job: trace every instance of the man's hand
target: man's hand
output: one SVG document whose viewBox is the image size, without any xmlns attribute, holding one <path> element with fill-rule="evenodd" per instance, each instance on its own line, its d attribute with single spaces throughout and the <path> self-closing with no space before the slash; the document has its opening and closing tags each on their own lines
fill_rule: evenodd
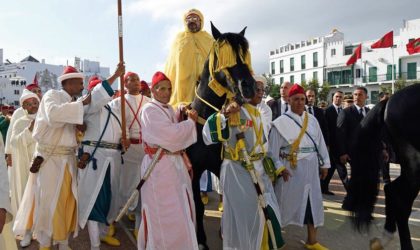
<svg viewBox="0 0 420 250">
<path fill-rule="evenodd" d="M 12 155 L 10 154 L 6 154 L 6 160 L 7 166 L 12 167 Z"/>
<path fill-rule="evenodd" d="M 107 80 L 110 85 L 119 77 L 125 74 L 125 63 L 123 62 L 119 62 L 121 63 L 118 63 L 117 67 L 113 75 L 107 79 Z"/>
<path fill-rule="evenodd" d="M 30 171 L 32 173 L 38 173 L 44 160 L 43 157 L 40 156 L 36 156 L 33 161 L 31 166 Z"/>
<path fill-rule="evenodd" d="M 227 117 L 229 117 L 230 114 L 239 112 L 240 110 L 240 105 L 236 102 L 231 102 L 222 113 Z"/>
<path fill-rule="evenodd" d="M 5 224 L 7 211 L 3 208 L 0 208 L 0 234 L 2 233 L 4 225 Z"/>
<path fill-rule="evenodd" d="M 321 171 L 320 174 L 320 179 L 323 180 L 327 177 L 328 173 L 328 168 L 321 168 L 320 171 Z"/>
<path fill-rule="evenodd" d="M 282 177 L 285 182 L 287 182 L 291 176 L 292 176 L 288 170 L 289 169 L 284 169 L 281 174 Z"/>
<path fill-rule="evenodd" d="M 82 98 L 82 101 L 83 105 L 87 105 L 91 103 L 91 94 L 90 92 Z"/>
<path fill-rule="evenodd" d="M 32 120 L 29 127 L 28 128 L 29 131 L 32 132 L 34 127 L 35 120 Z"/>
<path fill-rule="evenodd" d="M 340 162 L 344 165 L 350 160 L 351 160 L 348 154 L 343 154 L 345 155 L 341 155 L 340 158 Z"/>
<path fill-rule="evenodd" d="M 86 152 L 84 152 L 80 158 L 77 164 L 77 166 L 79 169 L 83 169 L 86 168 L 87 165 L 90 158 L 90 154 Z"/>
<path fill-rule="evenodd" d="M 187 111 L 187 114 L 188 118 L 192 119 L 195 122 L 197 122 L 198 118 L 198 114 L 196 110 L 192 109 L 191 109 Z"/>
<path fill-rule="evenodd" d="M 131 144 L 130 140 L 128 139 L 121 138 L 121 144 L 123 147 L 123 151 L 126 152 L 130 146 Z"/>
</svg>

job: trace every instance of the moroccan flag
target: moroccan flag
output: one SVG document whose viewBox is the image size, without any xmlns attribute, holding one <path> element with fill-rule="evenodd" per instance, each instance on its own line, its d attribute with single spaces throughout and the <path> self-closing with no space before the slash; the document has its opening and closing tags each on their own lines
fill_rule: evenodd
<svg viewBox="0 0 420 250">
<path fill-rule="evenodd" d="M 417 53 L 420 53 L 420 38 L 418 38 L 410 42 L 406 45 L 407 50 L 409 54 L 409 55 Z"/>
<path fill-rule="evenodd" d="M 36 73 L 34 77 L 34 79 L 32 83 L 38 85 L 38 73 Z"/>
<path fill-rule="evenodd" d="M 371 46 L 372 49 L 382 48 L 386 48 L 394 46 L 393 45 L 393 31 L 386 33 L 380 40 L 379 40 L 373 44 Z"/>
<path fill-rule="evenodd" d="M 355 50 L 353 54 L 348 60 L 346 64 L 347 66 L 352 65 L 355 63 L 356 63 L 357 60 L 361 58 L 361 54 L 362 44 L 360 44 Z"/>
</svg>

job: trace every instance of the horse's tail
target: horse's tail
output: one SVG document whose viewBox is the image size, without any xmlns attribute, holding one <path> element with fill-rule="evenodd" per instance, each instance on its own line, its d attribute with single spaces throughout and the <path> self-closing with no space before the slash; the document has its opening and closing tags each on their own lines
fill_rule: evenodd
<svg viewBox="0 0 420 250">
<path fill-rule="evenodd" d="M 373 218 L 372 215 L 377 196 L 379 189 L 379 171 L 381 164 L 382 151 L 383 147 L 381 138 L 383 137 L 384 125 L 384 114 L 387 102 L 386 100 L 379 103 L 370 111 L 367 114 L 355 131 L 353 141 L 350 152 L 351 160 L 351 177 L 347 196 L 344 202 L 343 206 L 350 210 L 353 218 L 354 226 L 360 231 L 367 229 Z"/>
</svg>

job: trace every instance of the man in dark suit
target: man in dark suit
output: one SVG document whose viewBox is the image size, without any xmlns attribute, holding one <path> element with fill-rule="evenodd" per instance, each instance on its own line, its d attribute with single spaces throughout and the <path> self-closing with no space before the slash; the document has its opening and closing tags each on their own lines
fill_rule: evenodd
<svg viewBox="0 0 420 250">
<path fill-rule="evenodd" d="M 354 137 L 353 133 L 362 120 L 366 115 L 366 113 L 370 110 L 365 106 L 365 102 L 367 98 L 367 89 L 363 87 L 358 87 L 353 91 L 353 96 L 354 104 L 351 106 L 346 108 L 338 115 L 337 122 L 337 136 L 339 153 L 339 157 L 340 163 L 344 165 L 349 162 L 351 164 L 350 146 Z M 351 210 L 350 206 L 348 208 L 347 195 L 344 199 L 342 207 L 345 210 Z"/>
<path fill-rule="evenodd" d="M 326 145 L 328 146 L 329 144 L 329 134 L 327 122 L 325 116 L 324 110 L 320 108 L 319 108 L 315 105 L 316 97 L 315 91 L 312 89 L 308 89 L 305 94 L 306 94 L 307 102 L 306 111 L 315 116 L 320 126 L 324 139 Z"/>
<path fill-rule="evenodd" d="M 339 91 L 336 91 L 333 96 L 332 104 L 325 110 L 325 114 L 328 126 L 329 138 L 329 151 L 331 166 L 328 173 L 327 177 L 323 180 L 321 180 L 321 190 L 323 194 L 334 195 L 334 193 L 329 190 L 329 183 L 336 169 L 344 187 L 347 189 L 347 171 L 345 165 L 341 164 L 339 160 L 338 142 L 336 134 L 337 126 L 337 118 L 339 113 L 342 112 L 342 108 L 343 92 Z"/>
<path fill-rule="evenodd" d="M 291 87 L 293 84 L 289 82 L 283 82 L 285 83 L 281 84 L 280 91 L 280 95 L 281 97 L 277 100 L 273 99 L 267 102 L 267 105 L 271 108 L 272 112 L 272 119 L 273 121 L 278 117 L 283 114 L 290 109 L 290 107 L 288 103 L 288 97 L 289 91 Z"/>
<path fill-rule="evenodd" d="M 360 122 L 366 115 L 370 108 L 365 107 L 365 102 L 367 98 L 367 89 L 364 87 L 357 87 L 353 93 L 354 105 L 344 109 L 338 116 L 337 121 L 337 134 L 339 154 L 340 158 L 339 159 L 342 164 L 345 164 L 351 160 L 351 155 L 349 155 L 349 149 L 352 139 L 353 132 Z"/>
</svg>

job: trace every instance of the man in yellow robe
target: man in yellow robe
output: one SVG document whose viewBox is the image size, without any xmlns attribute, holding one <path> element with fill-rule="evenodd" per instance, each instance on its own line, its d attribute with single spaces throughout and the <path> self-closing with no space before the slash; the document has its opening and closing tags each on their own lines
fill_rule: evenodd
<svg viewBox="0 0 420 250">
<path fill-rule="evenodd" d="M 189 103 L 193 101 L 195 94 L 194 89 L 201 73 L 206 59 L 208 55 L 214 40 L 210 34 L 203 30 L 204 18 L 201 12 L 195 9 L 192 9 L 184 14 L 184 21 L 185 31 L 181 32 L 177 35 L 172 47 L 166 63 L 164 72 L 168 77 L 172 84 L 172 96 L 169 104 L 176 107 L 181 103 Z"/>
</svg>

